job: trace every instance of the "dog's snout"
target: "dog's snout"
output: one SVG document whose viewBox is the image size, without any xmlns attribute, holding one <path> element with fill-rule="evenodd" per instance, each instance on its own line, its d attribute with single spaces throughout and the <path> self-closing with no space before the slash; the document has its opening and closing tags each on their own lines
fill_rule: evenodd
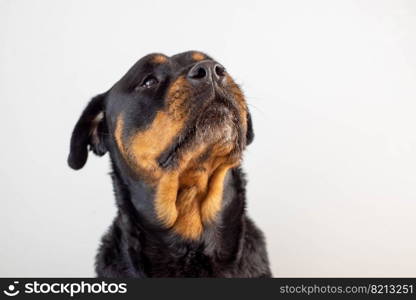
<svg viewBox="0 0 416 300">
<path fill-rule="evenodd" d="M 187 77 L 194 81 L 202 82 L 203 81 L 207 82 L 214 81 L 220 82 L 223 79 L 225 75 L 225 68 L 221 65 L 217 63 L 210 61 L 203 61 L 194 65 L 190 70 Z"/>
</svg>

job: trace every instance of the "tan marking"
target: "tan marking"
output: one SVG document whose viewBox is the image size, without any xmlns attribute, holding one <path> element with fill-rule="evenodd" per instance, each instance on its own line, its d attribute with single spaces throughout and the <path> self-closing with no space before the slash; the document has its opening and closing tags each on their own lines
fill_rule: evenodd
<svg viewBox="0 0 416 300">
<path fill-rule="evenodd" d="M 176 201 L 178 189 L 179 188 L 178 173 L 176 172 L 165 174 L 158 183 L 156 196 L 155 203 L 155 207 L 157 214 L 158 219 L 162 222 L 165 227 L 172 227 L 177 219 L 178 213 L 176 206 Z"/>
<path fill-rule="evenodd" d="M 200 165 L 196 158 L 208 149 L 201 145 L 184 156 L 181 160 L 179 170 L 162 176 L 163 180 L 159 182 L 157 187 L 158 191 L 156 199 L 156 210 L 158 218 L 165 226 L 170 228 L 184 238 L 192 240 L 198 239 L 202 232 L 204 225 L 213 222 L 221 208 L 224 179 L 228 170 L 238 164 L 239 160 L 229 155 L 233 147 L 214 147 L 210 153 L 210 157 Z M 226 148 L 230 150 L 224 152 Z"/>
<path fill-rule="evenodd" d="M 180 206 L 187 203 L 186 200 L 182 201 L 178 201 L 181 189 L 185 186 L 191 186 L 192 183 L 185 184 L 181 181 L 187 177 L 182 174 L 186 173 L 180 168 L 187 165 L 192 158 L 192 155 L 188 154 L 182 157 L 179 169 L 162 174 L 160 179 L 156 185 L 156 190 L 155 207 L 157 216 L 160 222 L 168 228 L 174 226 L 178 218 L 179 211 L 181 211 Z M 199 153 L 202 148 L 194 149 L 194 153 Z"/>
<path fill-rule="evenodd" d="M 223 165 L 216 170 L 210 179 L 208 191 L 206 197 L 202 203 L 201 208 L 202 219 L 204 223 L 208 223 L 214 221 L 217 214 L 221 208 L 221 202 L 223 194 L 223 190 L 224 180 L 228 170 L 232 166 L 228 165 Z"/>
<path fill-rule="evenodd" d="M 173 230 L 177 233 L 186 238 L 191 239 L 196 239 L 202 234 L 203 228 L 200 209 L 200 205 L 198 200 L 198 196 L 199 190 L 195 185 L 190 187 L 186 187 L 181 190 L 178 196 L 176 204 L 179 217 L 174 225 Z"/>
<path fill-rule="evenodd" d="M 163 55 L 156 55 L 152 58 L 152 62 L 159 64 L 165 63 L 167 61 L 167 57 Z"/>
<path fill-rule="evenodd" d="M 120 151 L 123 155 L 124 156 L 126 156 L 126 153 L 123 140 L 122 141 L 122 136 L 124 125 L 124 119 L 122 114 L 120 114 L 117 118 L 116 122 L 116 126 L 114 134 L 116 142 Z"/>
<path fill-rule="evenodd" d="M 188 91 L 184 77 L 179 77 L 172 85 L 168 92 L 165 109 L 157 112 L 155 117 L 151 124 L 146 128 L 134 134 L 125 141 L 122 138 L 122 132 L 124 125 L 123 115 L 118 116 L 116 124 L 115 136 L 119 149 L 128 163 L 132 165 L 133 169 L 143 176 L 151 179 L 152 181 L 159 180 L 163 172 L 160 168 L 157 159 L 162 152 L 171 144 L 173 140 L 184 126 L 187 113 L 184 103 L 188 96 Z"/>
<path fill-rule="evenodd" d="M 152 177 L 159 177 L 160 169 L 157 160 L 159 156 L 172 142 L 175 137 L 183 127 L 184 123 L 171 118 L 167 112 L 159 111 L 151 125 L 148 129 L 139 132 L 132 137 L 129 142 L 128 149 L 129 156 L 131 156 L 137 165 Z"/>
<path fill-rule="evenodd" d="M 196 61 L 204 60 L 206 57 L 206 56 L 199 52 L 196 52 L 192 53 L 192 59 Z"/>
</svg>

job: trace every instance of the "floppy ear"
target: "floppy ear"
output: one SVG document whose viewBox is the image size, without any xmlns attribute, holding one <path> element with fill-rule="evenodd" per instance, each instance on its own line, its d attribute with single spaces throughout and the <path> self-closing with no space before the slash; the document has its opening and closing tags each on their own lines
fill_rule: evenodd
<svg viewBox="0 0 416 300">
<path fill-rule="evenodd" d="M 247 114 L 247 126 L 246 141 L 246 145 L 247 145 L 251 144 L 254 138 L 254 134 L 252 120 L 251 115 L 248 111 Z"/>
<path fill-rule="evenodd" d="M 84 110 L 81 116 L 75 126 L 72 135 L 70 145 L 70 152 L 68 158 L 68 165 L 75 170 L 81 169 L 86 163 L 88 155 L 88 150 L 92 150 L 96 154 L 100 156 L 104 155 L 107 151 L 104 140 L 105 136 L 108 132 L 105 120 L 104 109 L 104 104 L 105 94 L 101 94 L 96 96 L 92 99 Z"/>
</svg>

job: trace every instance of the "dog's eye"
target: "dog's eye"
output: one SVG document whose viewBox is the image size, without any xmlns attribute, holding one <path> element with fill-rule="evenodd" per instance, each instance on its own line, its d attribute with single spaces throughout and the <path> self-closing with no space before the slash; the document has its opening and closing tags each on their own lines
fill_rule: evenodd
<svg viewBox="0 0 416 300">
<path fill-rule="evenodd" d="M 158 83 L 158 80 L 153 76 L 149 76 L 147 77 L 143 80 L 143 81 L 141 85 L 141 87 L 146 88 L 148 88 L 152 87 Z"/>
</svg>

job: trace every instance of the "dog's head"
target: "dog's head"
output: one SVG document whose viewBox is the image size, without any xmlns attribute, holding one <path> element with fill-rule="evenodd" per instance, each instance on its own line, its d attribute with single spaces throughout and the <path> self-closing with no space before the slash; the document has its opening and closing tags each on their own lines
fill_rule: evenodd
<svg viewBox="0 0 416 300">
<path fill-rule="evenodd" d="M 179 190 L 207 197 L 212 193 L 220 193 L 223 189 L 212 191 L 215 181 L 221 182 L 229 168 L 239 164 L 245 146 L 253 140 L 253 133 L 250 115 L 242 92 L 221 64 L 201 52 L 190 51 L 170 57 L 160 54 L 150 54 L 141 59 L 108 91 L 92 99 L 82 114 L 73 131 L 68 162 L 73 169 L 81 169 L 87 161 L 88 148 L 98 155 L 103 155 L 108 151 L 120 169 L 127 170 L 130 176 L 142 179 L 158 188 L 158 193 L 161 198 L 167 198 L 169 193 L 177 195 Z M 173 225 L 181 211 L 177 209 L 179 199 L 175 198 L 176 212 L 172 215 L 159 217 L 166 225 Z M 158 216 L 168 214 L 162 210 L 167 208 L 159 208 Z M 196 186 L 196 191 L 188 192 Z M 214 217 L 212 212 L 208 219 Z"/>
</svg>

